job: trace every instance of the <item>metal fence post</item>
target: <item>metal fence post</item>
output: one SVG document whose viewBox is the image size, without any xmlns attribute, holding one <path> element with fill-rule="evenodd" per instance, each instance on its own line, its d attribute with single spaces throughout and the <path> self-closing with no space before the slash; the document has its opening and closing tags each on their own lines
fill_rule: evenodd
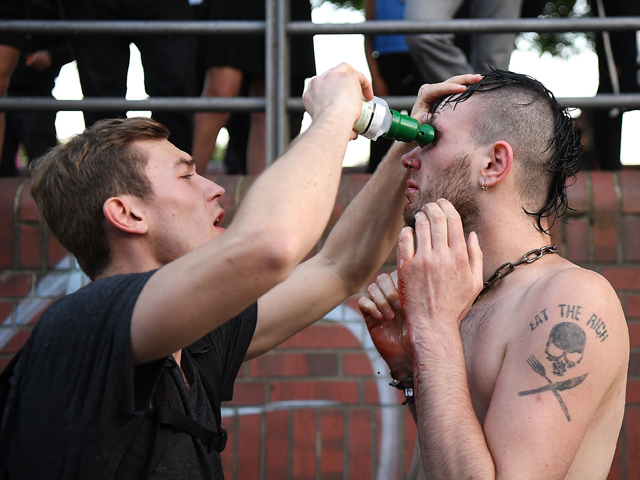
<svg viewBox="0 0 640 480">
<path fill-rule="evenodd" d="M 266 90 L 266 103 L 265 120 L 266 124 L 265 131 L 265 161 L 267 166 L 271 164 L 277 157 L 277 93 L 277 20 L 278 0 L 265 0 L 266 22 L 265 28 L 266 70 L 265 74 Z"/>
<path fill-rule="evenodd" d="M 290 92 L 290 74 L 291 70 L 290 59 L 289 38 L 287 32 L 288 23 L 291 19 L 290 10 L 290 0 L 278 0 L 278 21 L 277 25 L 278 39 L 277 55 L 278 59 L 278 69 L 277 80 L 278 84 L 277 93 L 277 122 L 276 127 L 277 149 L 277 155 L 281 155 L 288 146 L 290 137 L 289 118 L 287 107 L 287 102 Z"/>
</svg>

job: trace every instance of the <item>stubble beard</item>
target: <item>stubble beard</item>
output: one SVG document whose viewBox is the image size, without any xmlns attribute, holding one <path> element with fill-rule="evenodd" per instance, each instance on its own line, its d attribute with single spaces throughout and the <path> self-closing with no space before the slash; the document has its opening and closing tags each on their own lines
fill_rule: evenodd
<svg viewBox="0 0 640 480">
<path fill-rule="evenodd" d="M 465 238 L 467 238 L 471 231 L 477 231 L 480 219 L 480 213 L 477 198 L 479 188 L 471 182 L 470 167 L 470 159 L 468 155 L 460 155 L 448 166 L 444 170 L 440 178 L 420 190 L 417 199 L 408 205 L 403 214 L 405 225 L 415 228 L 415 216 L 425 204 L 433 202 L 440 198 L 449 200 L 461 216 Z"/>
</svg>

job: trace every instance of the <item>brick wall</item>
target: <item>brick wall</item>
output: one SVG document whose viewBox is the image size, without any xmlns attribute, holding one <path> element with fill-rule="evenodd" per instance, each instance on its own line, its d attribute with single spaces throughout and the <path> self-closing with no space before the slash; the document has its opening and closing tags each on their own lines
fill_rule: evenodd
<svg viewBox="0 0 640 480">
<path fill-rule="evenodd" d="M 223 406 L 224 423 L 230 434 L 229 444 L 223 455 L 225 470 L 229 479 L 250 479 L 261 478 L 386 479 L 403 478 L 410 462 L 415 431 L 413 421 L 400 404 L 400 393 L 387 386 L 388 378 L 384 364 L 373 348 L 356 308 L 357 298 L 352 298 L 315 325 L 295 336 L 270 353 L 245 364 L 241 369 L 233 401 Z M 618 293 L 628 320 L 631 343 L 626 417 L 609 479 L 640 480 L 640 168 L 615 172 L 582 172 L 570 190 L 570 204 L 576 210 L 566 215 L 566 223 L 554 226 L 553 236 L 565 257 L 585 267 L 598 271 L 610 281 Z M 34 203 L 28 192 L 28 181 L 23 179 L 0 179 L 0 318 L 5 320 L 0 327 L 0 368 L 4 367 L 11 356 L 23 343 L 43 310 L 55 299 L 75 290 L 87 282 L 74 261 L 49 232 L 39 225 Z M 217 176 L 212 178 L 226 189 L 223 205 L 227 212 L 225 224 L 232 219 L 234 210 L 253 180 L 249 177 Z M 334 224 L 369 177 L 363 174 L 344 175 L 330 223 Z M 393 270 L 395 259 L 392 255 L 383 268 Z"/>
</svg>

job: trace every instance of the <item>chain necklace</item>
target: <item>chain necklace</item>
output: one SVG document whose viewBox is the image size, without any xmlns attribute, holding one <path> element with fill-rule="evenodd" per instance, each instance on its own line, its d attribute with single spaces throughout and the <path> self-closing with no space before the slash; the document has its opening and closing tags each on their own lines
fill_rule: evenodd
<svg viewBox="0 0 640 480">
<path fill-rule="evenodd" d="M 553 245 L 544 246 L 540 248 L 532 250 L 523 255 L 523 257 L 515 262 L 507 262 L 500 266 L 490 278 L 485 282 L 479 296 L 481 294 L 499 280 L 507 276 L 518 266 L 524 263 L 531 264 L 546 254 L 551 253 L 558 253 L 557 244 Z"/>
</svg>

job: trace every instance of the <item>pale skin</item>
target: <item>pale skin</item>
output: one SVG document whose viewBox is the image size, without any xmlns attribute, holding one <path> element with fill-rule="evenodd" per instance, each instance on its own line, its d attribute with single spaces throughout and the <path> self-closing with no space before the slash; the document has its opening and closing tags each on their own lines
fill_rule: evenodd
<svg viewBox="0 0 640 480">
<path fill-rule="evenodd" d="M 402 225 L 400 213 L 406 202 L 403 192 L 407 173 L 397 162 L 383 162 L 375 175 L 344 213 L 318 255 L 299 265 L 325 229 L 337 193 L 343 156 L 348 140 L 356 136 L 351 127 L 360 114 L 362 96 L 371 98 L 373 91 L 364 76 L 344 64 L 312 80 L 303 101 L 314 122 L 271 168 L 258 178 L 245 197 L 230 226 L 225 231 L 220 225 L 224 212 L 218 203 L 225 190 L 195 173 L 195 160 L 166 141 L 138 141 L 133 144 L 148 157 L 146 172 L 154 188 L 155 195 L 147 200 L 125 195 L 107 199 L 103 209 L 109 227 L 112 261 L 102 276 L 159 269 L 144 286 L 133 311 L 131 331 L 133 362 L 136 366 L 172 354 L 180 364 L 181 349 L 230 319 L 255 301 L 259 301 L 258 324 L 245 359 L 262 354 L 320 318 L 361 287 L 380 266 L 393 248 Z M 397 145 L 396 150 L 399 156 L 412 147 Z M 457 89 L 448 85 L 443 92 Z"/>
<path fill-rule="evenodd" d="M 397 282 L 389 275 L 381 276 L 359 303 L 373 340 L 397 379 L 413 372 L 416 394 L 415 415 L 419 429 L 409 478 L 540 479 L 606 479 L 610 467 L 623 416 L 629 345 L 626 323 L 619 301 L 610 284 L 596 273 L 579 268 L 557 255 L 546 255 L 534 263 L 521 265 L 511 274 L 498 282 L 475 300 L 484 282 L 502 262 L 518 260 L 526 252 L 550 243 L 548 236 L 534 229 L 532 218 L 523 213 L 512 173 L 513 152 L 506 141 L 475 148 L 463 135 L 472 119 L 472 99 L 440 114 L 434 123 L 441 136 L 436 146 L 412 152 L 402 160 L 411 173 L 407 197 L 416 200 L 414 189 L 436 179 L 443 166 L 461 151 L 471 156 L 471 180 L 477 183 L 481 222 L 465 241 L 460 217 L 449 201 L 442 199 L 426 204 L 417 215 L 416 230 L 406 227 L 400 235 Z M 553 344 L 555 327 L 565 323 L 582 333 L 585 343 L 580 353 L 564 353 Z M 575 362 L 561 376 L 546 353 L 572 358 Z M 483 179 L 489 191 L 480 190 Z M 456 136 L 449 134 L 455 124 Z"/>
</svg>

